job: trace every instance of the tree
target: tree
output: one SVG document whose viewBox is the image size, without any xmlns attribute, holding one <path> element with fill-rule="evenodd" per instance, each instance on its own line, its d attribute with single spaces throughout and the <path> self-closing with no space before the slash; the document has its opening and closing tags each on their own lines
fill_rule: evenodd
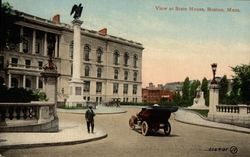
<svg viewBox="0 0 250 157">
<path fill-rule="evenodd" d="M 243 64 L 240 66 L 232 67 L 232 70 L 235 74 L 235 76 L 233 76 L 233 89 L 231 94 L 234 96 L 239 98 L 240 103 L 243 103 L 250 104 L 250 62 L 248 65 L 244 64 Z"/>
<path fill-rule="evenodd" d="M 200 85 L 201 84 L 199 80 L 195 80 L 191 83 L 190 90 L 190 102 L 192 105 L 193 100 L 196 96 L 196 91 L 197 89 Z"/>
<path fill-rule="evenodd" d="M 224 104 L 227 102 L 225 102 L 228 96 L 227 95 L 228 91 L 228 87 L 229 83 L 227 79 L 227 77 L 225 74 L 220 81 L 219 84 L 219 102 L 220 104 Z"/>
<path fill-rule="evenodd" d="M 208 84 L 208 80 L 204 77 L 202 81 L 201 88 L 201 89 L 204 93 L 205 104 L 208 106 L 209 104 L 209 95 Z"/>
<path fill-rule="evenodd" d="M 190 102 L 190 84 L 189 77 L 187 77 L 184 82 L 183 84 L 182 91 L 182 104 L 186 106 L 187 105 L 191 105 Z"/>
<path fill-rule="evenodd" d="M 15 45 L 21 42 L 20 30 L 19 28 L 15 23 L 20 20 L 21 20 L 20 13 L 16 11 L 14 11 L 12 6 L 7 2 L 3 2 L 1 6 L 1 17 L 0 38 L 0 50 L 6 49 L 11 50 L 9 49 L 13 49 L 17 46 Z"/>
</svg>

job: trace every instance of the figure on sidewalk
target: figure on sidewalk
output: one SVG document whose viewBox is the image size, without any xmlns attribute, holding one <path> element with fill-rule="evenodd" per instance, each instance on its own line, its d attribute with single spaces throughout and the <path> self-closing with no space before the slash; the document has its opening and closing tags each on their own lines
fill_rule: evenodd
<svg viewBox="0 0 250 157">
<path fill-rule="evenodd" d="M 90 132 L 90 126 L 91 128 L 91 132 L 94 133 L 94 118 L 95 114 L 92 108 L 94 108 L 90 105 L 88 109 L 85 114 L 85 117 L 87 125 L 87 130 L 89 134 Z"/>
</svg>

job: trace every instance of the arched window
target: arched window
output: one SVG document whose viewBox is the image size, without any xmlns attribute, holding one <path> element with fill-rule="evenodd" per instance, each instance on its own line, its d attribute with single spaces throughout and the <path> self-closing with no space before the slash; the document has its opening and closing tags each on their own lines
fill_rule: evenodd
<svg viewBox="0 0 250 157">
<path fill-rule="evenodd" d="M 129 56 L 127 52 L 124 54 L 124 65 L 127 66 L 128 66 L 128 64 Z"/>
<path fill-rule="evenodd" d="M 30 79 L 26 79 L 25 84 L 26 89 L 27 88 L 31 88 L 31 80 Z"/>
<path fill-rule="evenodd" d="M 137 66 L 138 56 L 136 55 L 134 55 L 133 60 L 133 67 L 136 68 L 137 68 Z"/>
<path fill-rule="evenodd" d="M 18 86 L 18 80 L 15 78 L 11 78 L 11 87 L 13 88 L 17 88 Z"/>
<path fill-rule="evenodd" d="M 91 50 L 89 45 L 85 45 L 84 48 L 84 59 L 85 61 L 89 61 L 90 59 L 90 52 Z"/>
<path fill-rule="evenodd" d="M 97 62 L 100 63 L 102 62 L 102 55 L 103 53 L 102 48 L 98 48 L 96 54 L 97 52 Z"/>
<path fill-rule="evenodd" d="M 118 79 L 118 75 L 119 73 L 118 69 L 115 69 L 114 72 L 114 79 Z"/>
<path fill-rule="evenodd" d="M 69 48 L 69 56 L 72 60 L 73 58 L 73 45 L 74 47 L 73 39 L 70 43 Z"/>
<path fill-rule="evenodd" d="M 128 80 L 128 71 L 126 71 L 128 70 L 124 71 L 124 80 Z"/>
<path fill-rule="evenodd" d="M 135 71 L 133 75 L 133 80 L 136 81 L 137 81 L 137 72 Z"/>
<path fill-rule="evenodd" d="M 88 65 L 86 65 L 85 68 L 85 76 L 89 76 L 90 74 L 90 69 Z"/>
<path fill-rule="evenodd" d="M 113 55 L 113 60 L 115 65 L 118 65 L 119 63 L 119 52 L 116 50 Z"/>
<path fill-rule="evenodd" d="M 102 69 L 103 68 L 99 67 L 97 69 L 97 77 L 100 78 L 102 74 Z"/>
</svg>

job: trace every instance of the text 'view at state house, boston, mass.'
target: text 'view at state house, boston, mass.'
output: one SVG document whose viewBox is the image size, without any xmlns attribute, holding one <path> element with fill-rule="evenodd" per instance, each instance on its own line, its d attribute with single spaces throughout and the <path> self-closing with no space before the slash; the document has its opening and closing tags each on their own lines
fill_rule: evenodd
<svg viewBox="0 0 250 157">
<path fill-rule="evenodd" d="M 72 75 L 73 51 L 74 42 L 73 41 L 73 29 L 72 25 L 66 24 L 60 22 L 60 15 L 55 15 L 52 19 L 52 21 L 48 20 L 21 12 L 21 20 L 16 22 L 15 26 L 19 31 L 22 38 L 22 42 L 18 44 L 7 47 L 0 54 L 0 79 L 4 82 L 7 87 L 22 87 L 28 89 L 38 89 L 43 90 L 44 86 L 44 82 L 40 74 L 43 70 L 43 68 L 48 62 L 49 56 L 51 55 L 59 73 L 57 89 L 58 101 L 65 101 L 68 97 L 70 93 L 69 84 Z M 113 36 L 107 34 L 107 28 L 97 31 L 89 30 L 81 28 L 81 72 L 80 76 L 83 81 L 83 91 L 80 92 L 86 102 L 94 102 L 101 103 L 116 100 L 127 102 L 141 102 L 142 76 L 141 77 L 142 65 L 142 54 L 143 48 L 142 44 L 129 40 Z M 48 48 L 52 49 L 52 54 L 48 54 Z"/>
</svg>

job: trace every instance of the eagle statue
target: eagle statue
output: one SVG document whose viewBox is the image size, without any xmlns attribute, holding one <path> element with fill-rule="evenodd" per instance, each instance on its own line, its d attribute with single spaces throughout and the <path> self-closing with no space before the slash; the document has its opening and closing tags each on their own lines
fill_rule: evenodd
<svg viewBox="0 0 250 157">
<path fill-rule="evenodd" d="M 82 10 L 83 8 L 81 2 L 77 7 L 76 3 L 72 8 L 70 15 L 72 15 L 74 13 L 73 19 L 74 18 L 75 19 L 79 19 L 81 16 Z"/>
</svg>

